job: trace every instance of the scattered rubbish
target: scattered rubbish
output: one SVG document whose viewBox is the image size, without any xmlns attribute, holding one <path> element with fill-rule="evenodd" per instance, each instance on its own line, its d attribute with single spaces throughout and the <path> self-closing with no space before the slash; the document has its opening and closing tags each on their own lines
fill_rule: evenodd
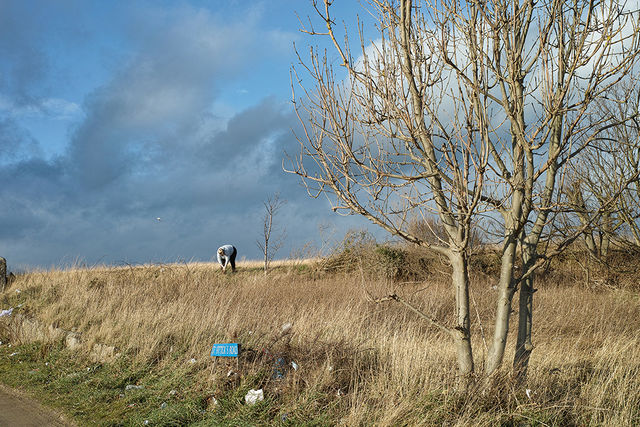
<svg viewBox="0 0 640 427">
<path fill-rule="evenodd" d="M 10 354 L 9 357 L 12 357 L 18 354 L 17 352 L 14 352 Z"/>
<path fill-rule="evenodd" d="M 287 420 L 288 416 L 288 415 L 289 414 L 285 413 L 281 415 L 281 419 L 284 423 Z"/>
<path fill-rule="evenodd" d="M 128 404 L 127 407 L 132 408 L 136 406 L 136 404 L 134 403 L 130 403 L 132 404 Z"/>
<path fill-rule="evenodd" d="M 121 393 L 119 394 L 119 398 L 124 398 L 125 396 L 125 394 Z"/>
<path fill-rule="evenodd" d="M 281 326 L 281 332 L 283 335 L 288 333 L 292 327 L 292 323 L 288 322 Z"/>
<path fill-rule="evenodd" d="M 190 364 L 194 364 L 198 361 L 194 358 L 191 358 L 189 361 Z"/>
<path fill-rule="evenodd" d="M 229 370 L 227 374 L 227 377 L 230 377 L 236 373 L 232 370 Z"/>
<path fill-rule="evenodd" d="M 211 410 L 212 409 L 218 406 L 219 404 L 218 400 L 212 395 L 206 399 L 207 407 L 207 409 Z"/>
<path fill-rule="evenodd" d="M 535 393 L 530 389 L 526 389 L 525 392 L 526 395 L 529 400 L 533 399 L 532 398 L 532 395 Z"/>
<path fill-rule="evenodd" d="M 175 396 L 177 394 L 177 390 L 173 389 L 175 390 L 171 390 L 169 393 L 170 396 Z"/>
<path fill-rule="evenodd" d="M 40 370 L 38 369 L 34 369 L 30 371 L 29 370 L 29 374 L 35 374 Z"/>
<path fill-rule="evenodd" d="M 259 390 L 250 389 L 245 396 L 245 403 L 248 405 L 253 405 L 257 403 L 259 401 L 263 401 L 264 399 L 264 394 L 262 389 L 257 389 Z"/>
<path fill-rule="evenodd" d="M 144 420 L 143 424 L 145 425 L 149 425 L 149 420 L 147 419 L 148 420 Z"/>
<path fill-rule="evenodd" d="M 272 370 L 272 378 L 275 379 L 283 379 L 286 375 L 287 364 L 285 359 L 282 357 L 278 357 L 274 363 Z"/>
<path fill-rule="evenodd" d="M 130 385 L 126 385 L 125 390 L 126 391 L 133 390 L 137 390 L 142 389 L 145 387 L 141 385 L 136 385 L 128 384 Z"/>
<path fill-rule="evenodd" d="M 21 293 L 21 290 L 20 289 L 16 289 L 15 291 L 17 294 Z"/>
<path fill-rule="evenodd" d="M 0 341 L 0 345 L 4 344 L 2 343 L 4 342 Z"/>
<path fill-rule="evenodd" d="M 292 361 L 291 362 L 291 367 L 295 370 L 293 371 L 297 371 L 299 366 L 298 365 L 296 362 Z"/>
<path fill-rule="evenodd" d="M 164 402 L 160 405 L 160 409 L 164 409 L 168 406 L 167 402 Z"/>
<path fill-rule="evenodd" d="M 345 393 L 341 391 L 343 390 L 339 389 L 338 388 L 336 395 L 336 396 L 340 397 L 344 395 Z"/>
<path fill-rule="evenodd" d="M 14 309 L 12 306 L 11 308 L 0 311 L 0 317 L 11 316 L 12 313 Z"/>
<path fill-rule="evenodd" d="M 49 366 L 49 362 L 47 362 L 46 361 L 45 366 Z"/>
</svg>

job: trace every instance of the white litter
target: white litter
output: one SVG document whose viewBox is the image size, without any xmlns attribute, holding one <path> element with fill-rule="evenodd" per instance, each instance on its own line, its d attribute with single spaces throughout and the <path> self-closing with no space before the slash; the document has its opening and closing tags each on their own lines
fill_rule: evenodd
<svg viewBox="0 0 640 427">
<path fill-rule="evenodd" d="M 288 333 L 292 327 L 292 323 L 288 323 L 290 322 L 283 324 L 281 327 L 281 333 L 284 334 Z"/>
<path fill-rule="evenodd" d="M 132 385 L 130 384 L 125 387 L 126 392 L 127 391 L 132 390 L 137 390 L 145 388 L 143 387 L 145 386 L 137 385 Z"/>
<path fill-rule="evenodd" d="M 189 363 L 194 364 L 198 361 L 194 358 L 193 358 L 189 360 Z"/>
<path fill-rule="evenodd" d="M 257 389 L 259 390 L 250 389 L 252 390 L 249 390 L 245 397 L 245 403 L 248 405 L 253 405 L 257 403 L 259 401 L 263 401 L 264 399 L 264 394 L 262 389 Z"/>
<path fill-rule="evenodd" d="M 20 289 L 16 289 L 15 292 L 19 294 L 20 292 L 21 294 L 21 290 Z"/>
<path fill-rule="evenodd" d="M 11 357 L 12 357 L 18 354 L 19 353 L 15 352 L 13 353 L 12 353 L 8 356 Z"/>
<path fill-rule="evenodd" d="M 296 362 L 292 361 L 291 360 L 291 365 L 294 370 L 297 371 L 299 366 L 298 365 Z"/>
<path fill-rule="evenodd" d="M 10 316 L 12 313 L 14 309 L 13 307 L 11 308 L 0 311 L 0 317 Z"/>
<path fill-rule="evenodd" d="M 532 395 L 533 393 L 531 389 L 526 389 L 525 391 L 526 395 L 529 399 L 530 400 L 532 399 Z"/>
</svg>

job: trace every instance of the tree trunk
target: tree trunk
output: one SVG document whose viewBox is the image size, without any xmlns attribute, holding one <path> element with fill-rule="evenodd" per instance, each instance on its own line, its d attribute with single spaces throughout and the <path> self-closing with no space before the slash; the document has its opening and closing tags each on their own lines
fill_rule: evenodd
<svg viewBox="0 0 640 427">
<path fill-rule="evenodd" d="M 268 256 L 268 237 L 265 238 L 264 253 L 264 274 L 267 274 L 269 261 Z"/>
<path fill-rule="evenodd" d="M 457 355 L 459 375 L 462 383 L 467 383 L 474 371 L 474 365 L 470 334 L 469 281 L 467 257 L 465 253 L 456 252 L 450 256 L 453 271 L 452 274 L 452 282 L 456 298 L 456 318 L 455 333 L 453 334 Z"/>
<path fill-rule="evenodd" d="M 7 270 L 6 259 L 2 257 L 0 257 L 0 292 L 4 292 L 7 282 L 7 273 L 6 275 Z"/>
<path fill-rule="evenodd" d="M 535 291 L 533 287 L 534 281 L 534 276 L 532 275 L 524 279 L 520 284 L 518 333 L 516 344 L 516 351 L 513 364 L 514 372 L 514 377 L 520 382 L 526 378 L 529 360 L 533 347 L 531 336 L 532 332 L 532 318 L 533 294 Z M 524 261 L 526 264 L 531 263 L 535 260 Z"/>
<path fill-rule="evenodd" d="M 591 255 L 595 258 L 599 258 L 599 254 L 597 246 L 591 230 L 587 231 L 585 231 L 584 238 L 584 239 L 587 249 Z"/>
<path fill-rule="evenodd" d="M 513 271 L 517 242 L 513 237 L 507 244 L 503 253 L 501 264 L 501 272 L 498 287 L 499 294 L 496 313 L 494 334 L 492 342 L 488 352 L 487 359 L 485 363 L 485 375 L 489 376 L 495 372 L 500 366 L 503 360 L 509 328 L 509 324 L 512 307 L 512 301 L 515 290 L 513 278 Z"/>
</svg>

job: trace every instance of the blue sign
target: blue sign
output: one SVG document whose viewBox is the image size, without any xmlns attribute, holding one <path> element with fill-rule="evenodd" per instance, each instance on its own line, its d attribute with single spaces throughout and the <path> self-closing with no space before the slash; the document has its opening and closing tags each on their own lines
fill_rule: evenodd
<svg viewBox="0 0 640 427">
<path fill-rule="evenodd" d="M 224 357 L 238 357 L 239 353 L 239 345 L 236 343 L 228 343 L 226 344 L 214 344 L 211 352 L 211 356 Z"/>
</svg>

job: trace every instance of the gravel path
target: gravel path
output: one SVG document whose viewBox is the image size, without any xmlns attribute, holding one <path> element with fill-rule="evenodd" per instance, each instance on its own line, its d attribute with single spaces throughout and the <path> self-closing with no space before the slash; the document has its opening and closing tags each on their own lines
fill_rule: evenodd
<svg viewBox="0 0 640 427">
<path fill-rule="evenodd" d="M 73 426 L 52 410 L 44 407 L 32 399 L 17 391 L 0 384 L 0 426 L 5 427 L 19 427 L 66 426 Z"/>
</svg>

